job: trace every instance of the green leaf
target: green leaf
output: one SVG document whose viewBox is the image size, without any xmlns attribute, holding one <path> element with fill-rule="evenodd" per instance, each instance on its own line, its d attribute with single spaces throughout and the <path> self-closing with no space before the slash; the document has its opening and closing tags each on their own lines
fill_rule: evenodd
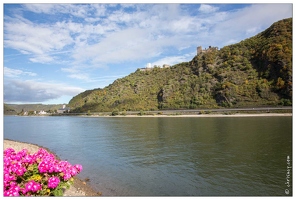
<svg viewBox="0 0 296 200">
<path fill-rule="evenodd" d="M 63 190 L 61 188 L 57 188 L 53 190 L 52 193 L 54 196 L 63 196 Z"/>
</svg>

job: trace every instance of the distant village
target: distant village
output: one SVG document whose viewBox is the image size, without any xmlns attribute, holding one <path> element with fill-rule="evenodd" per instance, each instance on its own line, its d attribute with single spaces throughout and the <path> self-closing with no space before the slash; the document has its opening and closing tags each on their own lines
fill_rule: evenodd
<svg viewBox="0 0 296 200">
<path fill-rule="evenodd" d="M 20 115 L 26 116 L 33 115 L 42 115 L 57 114 L 69 113 L 70 112 L 70 108 L 68 107 L 65 106 L 67 105 L 63 105 L 63 107 L 51 112 L 47 112 L 43 110 L 37 111 L 24 111 L 19 114 Z"/>
</svg>

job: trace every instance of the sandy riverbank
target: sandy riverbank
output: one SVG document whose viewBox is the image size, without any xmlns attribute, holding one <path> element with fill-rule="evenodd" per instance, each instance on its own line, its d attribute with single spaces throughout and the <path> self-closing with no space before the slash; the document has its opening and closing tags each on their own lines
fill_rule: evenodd
<svg viewBox="0 0 296 200">
<path fill-rule="evenodd" d="M 97 192 L 92 189 L 86 182 L 86 181 L 81 180 L 76 177 L 74 177 L 74 181 L 73 185 L 69 186 L 71 187 L 65 191 L 64 196 L 72 197 L 93 196 L 100 196 L 100 193 Z M 25 148 L 28 149 L 31 154 L 37 152 L 39 148 L 43 148 L 45 149 L 56 156 L 57 160 L 58 158 L 55 154 L 45 147 L 42 147 L 37 145 L 21 142 L 14 141 L 5 139 L 3 142 L 3 150 L 10 147 L 14 149 L 17 152 Z"/>
</svg>

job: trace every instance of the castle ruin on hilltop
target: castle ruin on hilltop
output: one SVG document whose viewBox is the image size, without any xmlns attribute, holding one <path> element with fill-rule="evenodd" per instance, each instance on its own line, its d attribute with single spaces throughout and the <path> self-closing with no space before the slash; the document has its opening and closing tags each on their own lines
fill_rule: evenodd
<svg viewBox="0 0 296 200">
<path fill-rule="evenodd" d="M 207 48 L 203 49 L 202 50 L 202 46 L 198 46 L 197 49 L 197 55 L 202 54 L 200 53 L 210 52 L 208 51 L 218 50 L 218 47 L 215 47 L 209 46 L 208 50 Z"/>
<path fill-rule="evenodd" d="M 143 71 L 148 71 L 152 70 L 157 67 L 159 68 L 170 68 L 171 66 L 172 65 L 165 64 L 164 63 L 162 67 L 161 66 L 157 66 L 155 65 L 152 67 L 151 63 L 147 63 L 146 67 L 144 68 L 138 68 L 138 70 Z M 198 46 L 197 49 L 197 55 L 201 55 L 200 54 L 212 51 L 214 51 L 218 50 L 218 47 L 215 47 L 209 46 L 209 48 L 202 49 L 202 46 Z"/>
</svg>

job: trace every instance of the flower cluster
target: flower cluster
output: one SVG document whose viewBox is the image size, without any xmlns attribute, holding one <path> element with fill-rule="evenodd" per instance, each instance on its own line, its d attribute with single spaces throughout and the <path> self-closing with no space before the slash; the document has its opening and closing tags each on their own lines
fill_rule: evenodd
<svg viewBox="0 0 296 200">
<path fill-rule="evenodd" d="M 28 150 L 24 149 L 18 152 L 11 148 L 7 148 L 4 152 L 4 196 L 52 196 L 50 195 L 58 196 L 62 196 L 63 192 L 62 188 L 68 188 L 73 181 L 73 177 L 82 171 L 82 166 L 78 164 L 73 166 L 69 162 L 65 161 L 60 161 L 56 159 L 54 155 L 49 153 L 45 149 L 41 148 L 37 152 L 33 154 L 29 154 Z"/>
</svg>

